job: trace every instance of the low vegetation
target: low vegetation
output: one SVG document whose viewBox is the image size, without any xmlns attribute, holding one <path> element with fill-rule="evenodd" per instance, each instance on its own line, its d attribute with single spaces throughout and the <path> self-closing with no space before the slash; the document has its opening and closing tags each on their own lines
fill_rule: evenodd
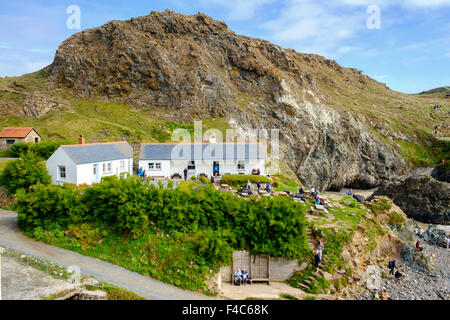
<svg viewBox="0 0 450 320">
<path fill-rule="evenodd" d="M 17 142 L 11 146 L 11 152 L 12 156 L 16 157 L 20 157 L 24 154 L 31 152 L 43 160 L 48 160 L 53 153 L 63 144 L 71 144 L 70 142 L 64 141 L 41 141 L 43 142 L 35 143 Z"/>
<path fill-rule="evenodd" d="M 45 166 L 45 163 L 41 162 L 40 158 L 33 153 L 26 153 L 28 154 L 23 154 L 21 159 L 14 160 L 7 162 L 3 170 L 0 174 L 0 186 L 6 188 L 10 194 L 15 194 L 18 189 L 26 189 L 37 184 L 51 184 L 51 178 Z"/>
<path fill-rule="evenodd" d="M 258 183 L 256 182 L 265 183 L 272 183 L 271 179 L 267 177 L 259 175 L 246 175 L 230 174 L 226 174 L 222 176 L 222 182 L 231 186 L 246 185 L 249 180 L 252 183 Z"/>
<path fill-rule="evenodd" d="M 191 181 L 181 183 L 177 188 L 144 184 L 137 178 L 119 179 L 110 177 L 91 187 L 57 186 L 39 184 L 27 190 L 22 189 L 17 192 L 17 208 L 19 225 L 30 237 L 117 264 L 129 269 L 187 289 L 208 292 L 204 282 L 209 275 L 223 265 L 230 264 L 234 250 L 247 250 L 255 254 L 263 254 L 290 259 L 301 259 L 307 249 L 305 216 L 304 207 L 291 199 L 279 197 L 246 200 L 217 190 L 211 186 Z"/>
</svg>

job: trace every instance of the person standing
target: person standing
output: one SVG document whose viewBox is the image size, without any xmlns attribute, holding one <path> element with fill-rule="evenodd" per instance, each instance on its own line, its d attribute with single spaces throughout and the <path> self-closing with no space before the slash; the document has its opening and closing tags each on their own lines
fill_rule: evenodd
<svg viewBox="0 0 450 320">
<path fill-rule="evenodd" d="M 446 236 L 445 238 L 446 248 L 449 249 L 450 244 L 450 240 L 449 236 Z"/>
<path fill-rule="evenodd" d="M 266 186 L 267 193 L 270 195 L 271 193 L 271 185 L 269 181 Z"/>
<path fill-rule="evenodd" d="M 142 179 L 143 184 L 147 178 L 147 175 L 146 170 L 143 170 Z"/>
<path fill-rule="evenodd" d="M 319 269 L 319 265 L 321 261 L 321 256 L 319 251 L 317 250 L 315 250 L 315 265 L 316 271 L 317 273 Z"/>
<path fill-rule="evenodd" d="M 184 179 L 186 182 L 188 174 L 188 170 L 186 166 L 183 172 L 184 174 Z"/>
<path fill-rule="evenodd" d="M 318 251 L 318 252 L 320 256 L 321 261 L 322 259 L 322 254 L 324 247 L 323 242 L 322 244 L 320 240 L 318 240 L 315 247 L 316 251 Z"/>
<path fill-rule="evenodd" d="M 394 275 L 394 271 L 396 267 L 396 260 L 391 260 L 393 261 L 389 261 L 388 266 L 389 270 L 390 270 L 389 274 Z"/>
<path fill-rule="evenodd" d="M 257 188 L 258 194 L 261 194 L 260 189 L 261 189 L 261 185 L 259 181 L 257 183 Z"/>
<path fill-rule="evenodd" d="M 310 191 L 311 195 L 311 197 L 314 197 L 315 189 L 313 186 Z"/>
<path fill-rule="evenodd" d="M 143 169 L 141 166 L 138 171 L 138 176 L 141 177 L 143 176 Z"/>
</svg>

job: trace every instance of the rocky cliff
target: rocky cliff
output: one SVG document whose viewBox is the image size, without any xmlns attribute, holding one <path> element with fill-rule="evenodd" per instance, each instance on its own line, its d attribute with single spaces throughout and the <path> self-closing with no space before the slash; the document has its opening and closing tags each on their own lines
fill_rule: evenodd
<svg viewBox="0 0 450 320">
<path fill-rule="evenodd" d="M 409 217 L 425 223 L 442 224 L 450 224 L 450 184 L 446 182 L 436 180 L 427 175 L 414 175 L 405 176 L 393 181 L 387 183 L 383 183 L 381 187 L 375 192 L 373 196 L 384 195 L 392 199 L 396 205 L 400 207 Z"/>
<path fill-rule="evenodd" d="M 316 55 L 300 54 L 292 50 L 286 50 L 266 41 L 237 35 L 222 22 L 216 21 L 202 14 L 188 16 L 168 11 L 154 12 L 147 16 L 124 21 L 112 21 L 99 28 L 87 30 L 74 35 L 64 42 L 57 51 L 53 64 L 45 69 L 50 79 L 60 87 L 67 88 L 74 94 L 82 98 L 102 97 L 142 108 L 160 108 L 168 111 L 171 118 L 178 122 L 184 122 L 211 117 L 224 117 L 235 129 L 280 129 L 282 159 L 298 176 L 303 183 L 325 189 L 338 189 L 347 185 L 355 187 L 372 187 L 404 170 L 405 164 L 397 154 L 371 130 L 366 118 L 351 112 L 343 106 L 336 108 L 330 106 L 336 104 L 322 88 L 323 82 L 330 91 L 339 91 L 341 81 L 360 89 L 368 85 L 387 89 L 384 85 L 378 83 L 356 70 L 342 68 L 335 62 Z M 324 69 L 327 75 L 318 78 L 310 71 Z"/>
</svg>

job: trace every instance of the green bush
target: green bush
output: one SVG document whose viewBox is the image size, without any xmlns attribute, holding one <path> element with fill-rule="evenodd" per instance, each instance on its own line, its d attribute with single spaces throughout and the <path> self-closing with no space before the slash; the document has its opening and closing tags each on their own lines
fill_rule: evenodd
<svg viewBox="0 0 450 320">
<path fill-rule="evenodd" d="M 29 190 L 29 198 L 23 191 L 19 194 L 17 203 L 22 228 L 29 231 L 54 221 L 60 226 L 82 222 L 98 224 L 109 228 L 119 235 L 130 235 L 136 238 L 146 233 L 151 226 L 170 234 L 183 233 L 197 235 L 199 240 L 198 253 L 219 264 L 229 263 L 234 249 L 245 249 L 256 254 L 265 254 L 277 257 L 300 258 L 307 248 L 306 235 L 306 226 L 304 208 L 293 200 L 280 197 L 247 200 L 217 190 L 211 185 L 201 188 L 199 183 L 194 183 L 191 189 L 155 186 L 149 183 L 143 184 L 136 176 L 121 180 L 114 177 L 106 177 L 101 183 L 79 188 L 67 185 L 63 186 L 37 186 Z"/>
<path fill-rule="evenodd" d="M 27 231 L 35 232 L 39 228 L 47 230 L 63 228 L 69 225 L 83 221 L 87 212 L 86 207 L 82 199 L 82 195 L 76 187 L 69 185 L 63 187 L 39 184 L 32 186 L 28 192 L 22 189 L 18 191 L 16 196 L 17 200 L 16 207 L 18 214 L 18 222 L 20 227 Z"/>
<path fill-rule="evenodd" d="M 0 176 L 0 185 L 7 189 L 10 194 L 15 194 L 17 190 L 22 188 L 27 189 L 31 186 L 39 183 L 44 184 L 51 184 L 51 178 L 45 166 L 35 154 L 31 153 L 22 154 L 22 159 L 19 159 L 8 162 Z"/>
<path fill-rule="evenodd" d="M 20 157 L 24 154 L 30 152 L 34 152 L 36 155 L 44 160 L 48 160 L 53 153 L 63 144 L 69 144 L 68 142 L 60 141 L 42 141 L 38 143 L 32 143 L 18 142 L 12 145 L 11 148 L 12 155 L 16 157 Z"/>
<path fill-rule="evenodd" d="M 31 149 L 31 143 L 21 142 L 15 142 L 11 147 L 11 152 L 14 157 L 19 157 L 23 154 L 28 153 Z"/>
<path fill-rule="evenodd" d="M 230 186 L 245 184 L 250 180 L 251 183 L 258 183 L 256 182 L 265 183 L 272 183 L 271 179 L 267 177 L 259 175 L 239 175 L 227 174 L 222 176 L 222 182 L 225 184 L 232 185 Z"/>
</svg>

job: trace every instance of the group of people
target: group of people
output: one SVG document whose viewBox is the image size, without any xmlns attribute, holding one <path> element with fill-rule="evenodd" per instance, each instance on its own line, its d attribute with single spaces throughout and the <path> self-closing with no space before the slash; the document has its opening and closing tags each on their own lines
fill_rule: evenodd
<svg viewBox="0 0 450 320">
<path fill-rule="evenodd" d="M 241 188 L 240 192 L 242 193 L 245 192 L 252 196 L 253 193 L 252 188 L 252 184 L 250 180 L 248 180 L 245 188 Z M 262 186 L 260 182 L 259 181 L 256 184 L 257 188 L 257 192 L 259 196 L 260 195 Z M 271 185 L 269 181 L 266 185 L 266 191 L 270 196 L 271 192 Z"/>
<path fill-rule="evenodd" d="M 138 176 L 142 179 L 143 183 L 147 178 L 147 175 L 146 170 L 144 170 L 141 166 L 138 171 Z"/>
<path fill-rule="evenodd" d="M 253 169 L 252 171 L 252 175 L 260 175 L 261 173 L 260 169 L 259 168 L 257 169 Z"/>
<path fill-rule="evenodd" d="M 401 278 L 403 275 L 400 271 L 396 264 L 396 260 L 390 260 L 388 264 L 388 269 L 390 270 L 389 274 L 393 275 L 396 279 Z M 394 270 L 397 269 L 396 271 Z"/>
<path fill-rule="evenodd" d="M 240 269 L 235 270 L 234 275 L 234 285 L 238 286 L 242 284 L 250 284 L 252 283 L 252 279 L 248 272 L 244 267 L 241 271 Z"/>
</svg>

